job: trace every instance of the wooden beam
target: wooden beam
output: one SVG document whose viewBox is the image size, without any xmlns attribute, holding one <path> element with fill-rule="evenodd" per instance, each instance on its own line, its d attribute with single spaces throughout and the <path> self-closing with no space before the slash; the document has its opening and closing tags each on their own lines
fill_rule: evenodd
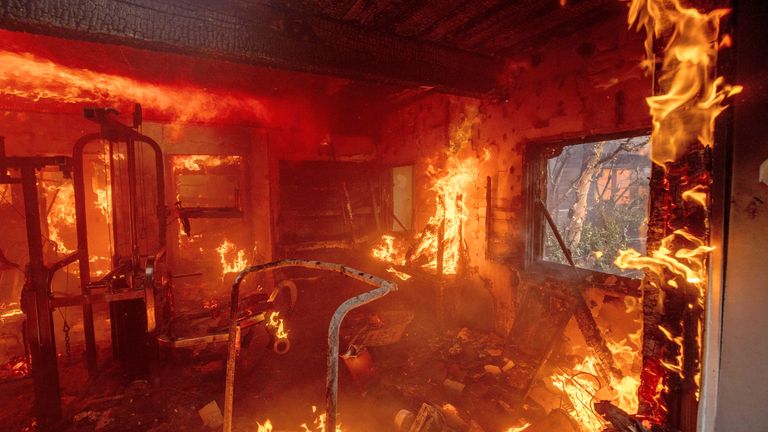
<svg viewBox="0 0 768 432">
<path fill-rule="evenodd" d="M 411 86 L 433 86 L 447 92 L 476 95 L 493 93 L 497 86 L 503 63 L 489 57 L 386 34 L 375 34 L 348 23 L 262 4 L 238 1 L 214 2 L 183 2 L 179 0 L 136 0 L 129 2 L 114 0 L 83 1 L 75 0 L 43 0 L 34 2 L 8 1 L 0 3 L 0 27 L 60 37 L 134 46 L 146 49 L 177 52 L 269 67 Z"/>
</svg>

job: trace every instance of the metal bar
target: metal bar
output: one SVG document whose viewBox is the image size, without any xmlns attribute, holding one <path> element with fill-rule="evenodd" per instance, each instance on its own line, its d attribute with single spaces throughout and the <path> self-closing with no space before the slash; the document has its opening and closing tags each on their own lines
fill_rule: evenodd
<svg viewBox="0 0 768 432">
<path fill-rule="evenodd" d="M 83 159 L 84 147 L 89 143 L 100 139 L 101 135 L 97 133 L 82 136 L 74 145 L 72 162 L 73 168 L 73 184 L 75 200 L 77 247 L 79 254 L 79 272 L 81 287 L 82 296 L 88 296 L 90 292 L 89 285 L 91 281 L 87 234 L 86 207 Z M 95 374 L 97 363 L 97 354 L 93 316 L 92 304 L 84 303 L 83 308 L 84 331 L 86 350 L 86 359 L 88 370 L 91 375 Z"/>
<path fill-rule="evenodd" d="M 136 150 L 134 141 L 131 137 L 127 142 L 127 152 L 126 156 L 127 162 L 128 176 L 129 225 L 131 262 L 133 263 L 134 267 L 138 267 L 139 263 L 138 222 L 137 193 L 137 188 L 136 181 L 137 177 L 136 158 Z"/>
<path fill-rule="evenodd" d="M 145 292 L 142 290 L 129 290 L 115 293 L 103 293 L 83 295 L 56 297 L 52 298 L 50 302 L 52 308 L 68 307 L 82 305 L 89 305 L 103 303 L 108 303 L 125 300 L 143 298 L 145 297 Z"/>
<path fill-rule="evenodd" d="M 22 184 L 24 200 L 29 259 L 27 270 L 27 277 L 22 296 L 22 308 L 26 315 L 26 333 L 28 337 L 35 399 L 34 406 L 36 416 L 43 430 L 52 430 L 61 419 L 61 405 L 53 322 L 50 305 L 49 272 L 44 263 L 36 172 L 34 166 L 26 165 L 21 167 Z"/>
<path fill-rule="evenodd" d="M 536 203 L 540 209 L 552 231 L 566 259 L 571 266 L 575 268 L 575 263 L 572 257 L 572 253 L 565 243 L 563 238 L 552 217 L 548 210 L 542 201 L 539 199 Z"/>
<path fill-rule="evenodd" d="M 340 305 L 335 312 L 329 325 L 328 340 L 327 374 L 326 385 L 326 415 L 325 432 L 336 432 L 336 421 L 338 397 L 338 370 L 339 348 L 339 331 L 342 321 L 348 312 L 354 309 L 374 301 L 385 296 L 395 289 L 393 283 L 392 286 L 383 286 L 359 295 L 347 300 Z"/>
<path fill-rule="evenodd" d="M 157 142 L 147 136 L 136 133 L 134 141 L 144 143 L 150 146 L 155 154 L 156 196 L 157 206 L 156 213 L 159 224 L 158 229 L 158 237 L 159 249 L 166 248 L 167 238 L 166 236 L 167 230 L 166 216 L 167 212 L 165 202 L 165 186 L 163 153 L 161 148 Z"/>
<path fill-rule="evenodd" d="M 236 361 L 240 350 L 241 328 L 237 323 L 231 326 L 228 337 L 228 352 L 226 368 L 226 376 L 224 402 L 224 417 L 223 432 L 231 432 L 232 428 L 233 410 L 233 403 L 234 385 Z"/>
<path fill-rule="evenodd" d="M 326 431 L 335 431 L 338 387 L 338 360 L 339 338 L 338 330 L 344 317 L 350 310 L 371 302 L 397 289 L 397 284 L 379 277 L 340 264 L 318 261 L 294 259 L 284 259 L 263 264 L 250 266 L 239 273 L 235 279 L 231 290 L 229 345 L 228 350 L 230 355 L 227 361 L 227 378 L 225 391 L 224 412 L 224 432 L 231 432 L 232 421 L 234 382 L 235 371 L 236 343 L 235 333 L 239 325 L 237 319 L 240 285 L 248 274 L 288 267 L 300 267 L 340 273 L 352 279 L 377 287 L 377 289 L 361 294 L 342 303 L 336 311 L 329 326 L 329 347 L 327 363 L 326 402 Z"/>
</svg>

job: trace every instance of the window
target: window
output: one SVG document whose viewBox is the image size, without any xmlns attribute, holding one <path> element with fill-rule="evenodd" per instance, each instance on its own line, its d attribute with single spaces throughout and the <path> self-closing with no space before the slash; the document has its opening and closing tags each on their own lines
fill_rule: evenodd
<svg viewBox="0 0 768 432">
<path fill-rule="evenodd" d="M 534 259 L 568 265 L 566 257 L 542 207 L 546 210 L 557 229 L 576 266 L 584 269 L 632 277 L 639 277 L 639 271 L 626 271 L 615 267 L 614 262 L 620 250 L 631 248 L 645 254 L 649 181 L 651 169 L 649 135 L 635 135 L 618 139 L 591 140 L 574 144 L 534 146 L 530 169 L 534 185 L 529 207 L 534 225 Z"/>
<path fill-rule="evenodd" d="M 393 167 L 391 172 L 392 180 L 392 200 L 393 210 L 392 208 L 393 217 L 391 229 L 396 232 L 400 232 L 412 229 L 413 215 L 413 165 L 403 166 Z"/>
<path fill-rule="evenodd" d="M 220 209 L 228 209 L 238 212 L 241 208 L 240 185 L 243 175 L 242 160 L 241 156 L 193 155 L 172 155 L 171 159 L 176 198 L 184 208 L 205 210 Z"/>
</svg>

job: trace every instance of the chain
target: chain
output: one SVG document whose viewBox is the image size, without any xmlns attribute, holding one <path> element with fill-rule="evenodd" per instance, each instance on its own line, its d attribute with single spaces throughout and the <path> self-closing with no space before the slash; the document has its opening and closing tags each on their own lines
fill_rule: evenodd
<svg viewBox="0 0 768 432">
<path fill-rule="evenodd" d="M 71 363 L 71 356 L 70 333 L 70 327 L 66 320 L 64 322 L 63 328 L 66 354 L 68 363 Z"/>
</svg>

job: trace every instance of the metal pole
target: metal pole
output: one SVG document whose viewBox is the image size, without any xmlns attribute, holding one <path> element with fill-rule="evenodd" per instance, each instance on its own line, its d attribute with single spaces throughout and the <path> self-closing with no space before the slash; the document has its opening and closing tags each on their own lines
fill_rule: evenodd
<svg viewBox="0 0 768 432">
<path fill-rule="evenodd" d="M 96 133 L 83 136 L 75 143 L 72 160 L 73 172 L 73 184 L 75 199 L 77 242 L 77 248 L 80 255 L 79 262 L 79 273 L 82 295 L 86 296 L 90 295 L 90 267 L 88 250 L 85 187 L 83 160 L 84 146 L 90 142 L 100 139 L 101 134 Z M 91 375 L 95 374 L 97 367 L 97 354 L 92 305 L 86 302 L 83 306 L 84 334 L 85 338 L 87 367 Z"/>
<path fill-rule="evenodd" d="M 376 300 L 388 294 L 395 289 L 394 284 L 391 286 L 384 286 L 359 295 L 347 300 L 340 305 L 335 312 L 329 325 L 328 340 L 328 346 L 326 392 L 326 413 L 325 432 L 336 432 L 336 421 L 338 397 L 338 374 L 339 352 L 339 331 L 342 321 L 348 312 L 354 309 Z"/>
<path fill-rule="evenodd" d="M 31 165 L 21 167 L 22 184 L 25 206 L 26 229 L 29 251 L 29 262 L 26 273 L 27 277 L 22 296 L 22 307 L 26 316 L 26 331 L 29 342 L 31 365 L 35 398 L 34 405 L 36 416 L 43 430 L 52 430 L 61 419 L 60 392 L 52 314 L 50 306 L 49 271 L 44 264 L 37 183 L 35 168 Z"/>
</svg>

